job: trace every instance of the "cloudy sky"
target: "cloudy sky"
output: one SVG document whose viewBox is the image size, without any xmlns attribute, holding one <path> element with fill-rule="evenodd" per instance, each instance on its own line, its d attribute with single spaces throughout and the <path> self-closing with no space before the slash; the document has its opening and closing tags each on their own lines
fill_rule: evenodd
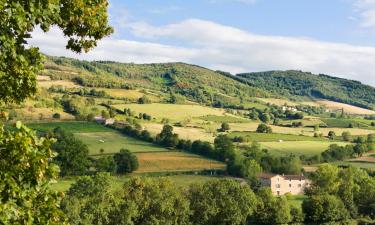
<svg viewBox="0 0 375 225">
<path fill-rule="evenodd" d="M 100 41 L 96 49 L 87 54 L 77 55 L 63 49 L 67 41 L 57 28 L 45 34 L 38 30 L 33 33 L 31 44 L 39 47 L 45 54 L 72 57 L 89 60 L 107 60 L 140 63 L 163 62 L 185 62 L 236 73 L 254 71 L 294 69 L 329 74 L 345 78 L 354 79 L 375 86 L 375 0 L 185 0 L 110 0 L 110 23 L 115 29 L 115 33 L 110 37 Z"/>
</svg>

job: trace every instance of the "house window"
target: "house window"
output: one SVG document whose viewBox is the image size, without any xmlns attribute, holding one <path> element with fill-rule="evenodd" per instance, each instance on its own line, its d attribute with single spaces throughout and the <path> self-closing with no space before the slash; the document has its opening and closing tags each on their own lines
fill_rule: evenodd
<svg viewBox="0 0 375 225">
<path fill-rule="evenodd" d="M 280 188 L 280 184 L 276 184 L 276 188 Z"/>
<path fill-rule="evenodd" d="M 300 184 L 298 184 L 298 187 L 302 187 L 302 185 Z"/>
<path fill-rule="evenodd" d="M 289 187 L 292 187 L 292 184 L 289 184 Z"/>
<path fill-rule="evenodd" d="M 277 191 L 277 195 L 280 195 L 280 191 Z"/>
</svg>

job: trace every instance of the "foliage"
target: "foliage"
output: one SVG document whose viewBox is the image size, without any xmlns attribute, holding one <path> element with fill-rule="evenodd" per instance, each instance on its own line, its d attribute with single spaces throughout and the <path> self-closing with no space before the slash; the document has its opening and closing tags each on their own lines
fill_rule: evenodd
<svg viewBox="0 0 375 225">
<path fill-rule="evenodd" d="M 163 145 L 163 146 L 170 147 L 176 147 L 178 144 L 178 134 L 173 133 L 173 128 L 171 125 L 165 124 L 167 125 L 164 125 L 162 130 L 161 133 L 156 136 L 156 141 Z"/>
<path fill-rule="evenodd" d="M 2 53 L 0 57 L 0 76 L 2 77 L 0 88 L 0 99 L 5 102 L 20 102 L 29 97 L 36 92 L 36 74 L 42 67 L 42 57 L 37 48 L 33 47 L 26 47 L 27 43 L 27 38 L 31 38 L 31 33 L 35 27 L 39 27 L 46 33 L 51 26 L 55 25 L 62 29 L 64 33 L 69 39 L 66 47 L 76 52 L 88 51 L 96 45 L 96 40 L 100 39 L 110 34 L 113 30 L 108 25 L 107 4 L 107 0 L 91 1 L 76 0 L 75 2 L 63 0 L 58 1 L 29 2 L 19 1 L 13 1 L 11 4 L 5 0 L 0 3 L 0 10 L 5 13 L 0 14 L 0 52 Z"/>
<path fill-rule="evenodd" d="M 126 224 L 133 225 L 143 224 L 147 225 L 156 224 L 170 225 L 179 224 L 183 225 L 185 224 L 189 224 L 189 217 L 190 213 L 188 200 L 182 194 L 169 180 L 161 178 L 157 179 L 145 178 L 133 178 L 126 182 L 120 195 L 121 199 L 111 214 L 111 224 Z"/>
<path fill-rule="evenodd" d="M 117 168 L 116 172 L 119 174 L 123 174 L 130 173 L 138 169 L 139 165 L 138 161 L 136 156 L 128 150 L 126 149 L 121 149 L 120 152 L 115 154 L 114 156 L 114 160 L 116 164 Z"/>
<path fill-rule="evenodd" d="M 192 214 L 190 218 L 193 224 L 201 225 L 210 224 L 224 225 L 229 224 L 245 224 L 249 216 L 252 215 L 258 202 L 254 194 L 248 186 L 242 185 L 235 181 L 227 179 L 208 182 L 203 185 L 192 185 L 189 190 L 190 207 Z"/>
<path fill-rule="evenodd" d="M 90 164 L 88 157 L 89 150 L 87 146 L 81 141 L 74 137 L 74 135 L 59 127 L 58 127 L 53 130 L 53 137 L 58 140 L 52 145 L 52 149 L 58 153 L 57 157 L 53 160 L 60 166 L 60 176 L 81 175 L 85 174 L 88 171 Z"/>
<path fill-rule="evenodd" d="M 266 125 L 267 124 L 261 123 L 263 124 L 259 124 L 256 130 L 257 133 L 272 133 L 272 129 L 271 127 Z"/>
<path fill-rule="evenodd" d="M 48 161 L 55 156 L 50 147 L 53 143 L 52 139 L 36 137 L 35 133 L 19 123 L 18 122 L 16 131 L 7 131 L 2 128 L 0 130 L 0 224 L 64 224 L 64 217 L 62 213 L 58 208 L 61 195 L 53 191 L 49 188 L 51 182 L 58 176 L 58 167 Z"/>
<path fill-rule="evenodd" d="M 70 225 L 97 225 L 108 224 L 109 220 L 109 214 L 114 206 L 115 199 L 110 189 L 110 178 L 109 174 L 99 173 L 94 176 L 87 176 L 79 177 L 77 180 L 69 189 L 66 196 L 62 202 L 62 208 L 68 217 Z"/>
<path fill-rule="evenodd" d="M 339 102 L 350 104 L 361 107 L 370 108 L 374 107 L 375 98 L 374 93 L 374 88 L 356 81 L 333 77 L 321 74 L 315 75 L 308 72 L 296 71 L 288 70 L 290 71 L 273 71 L 242 74 L 237 74 L 236 79 L 253 87 L 260 87 L 277 95 L 280 95 L 288 97 L 297 96 L 304 96 L 322 98 Z"/>
<path fill-rule="evenodd" d="M 230 130 L 230 127 L 228 123 L 227 122 L 223 122 L 221 125 L 220 131 L 222 132 L 226 132 L 226 131 Z"/>
</svg>

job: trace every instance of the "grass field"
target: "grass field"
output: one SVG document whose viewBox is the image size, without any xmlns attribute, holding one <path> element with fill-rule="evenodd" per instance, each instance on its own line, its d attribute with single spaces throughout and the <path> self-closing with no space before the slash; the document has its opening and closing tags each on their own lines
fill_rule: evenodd
<svg viewBox="0 0 375 225">
<path fill-rule="evenodd" d="M 302 206 L 303 201 L 308 197 L 305 195 L 290 195 L 292 196 L 288 196 L 287 199 L 290 204 L 296 207 L 301 208 Z"/>
<path fill-rule="evenodd" d="M 110 154 L 118 152 L 122 148 L 128 149 L 132 152 L 146 152 L 165 151 L 169 151 L 166 149 L 158 146 L 151 143 L 142 141 L 123 135 L 116 131 L 112 130 L 109 132 L 97 132 L 79 133 L 75 133 L 75 136 L 85 143 L 89 147 L 90 155 L 96 155 L 100 154 L 100 149 L 104 149 L 104 154 Z"/>
<path fill-rule="evenodd" d="M 229 123 L 243 123 L 251 121 L 249 120 L 244 118 L 232 116 L 224 115 L 226 116 L 210 115 L 205 115 L 207 116 L 202 116 L 197 118 L 207 121 L 210 121 L 222 123 L 224 122 Z"/>
<path fill-rule="evenodd" d="M 231 132 L 230 134 L 229 132 L 229 137 L 234 137 L 239 136 L 246 137 L 249 143 L 250 142 L 254 141 L 261 142 L 277 142 L 281 140 L 284 141 L 327 141 L 327 139 L 325 138 L 317 138 L 309 136 L 294 135 L 290 134 L 286 134 L 270 133 L 272 134 L 265 133 L 245 132 Z"/>
<path fill-rule="evenodd" d="M 286 141 L 282 142 L 260 142 L 261 145 L 272 153 L 278 155 L 292 154 L 299 155 L 305 155 L 309 156 L 319 154 L 324 151 L 328 149 L 329 145 L 334 144 L 342 145 L 346 145 L 348 143 L 342 142 L 332 142 L 324 141 L 326 142 L 312 141 Z"/>
<path fill-rule="evenodd" d="M 50 88 L 52 86 L 62 86 L 68 88 L 79 88 L 80 86 L 71 81 L 61 80 L 44 80 L 42 81 L 38 81 L 38 86 L 41 87 L 46 88 Z"/>
<path fill-rule="evenodd" d="M 338 162 L 332 163 L 336 165 L 347 166 L 352 166 L 354 167 L 367 169 L 374 170 L 375 172 L 375 163 L 371 162 L 350 162 L 344 161 L 346 162 Z"/>
<path fill-rule="evenodd" d="M 182 152 L 157 152 L 153 153 L 151 152 L 149 153 L 136 153 L 137 157 L 140 164 L 140 166 L 136 173 L 158 172 L 175 171 L 192 171 L 196 170 L 198 171 L 208 169 L 225 169 L 225 164 L 220 162 L 204 158 L 200 156 L 186 153 Z"/>
<path fill-rule="evenodd" d="M 73 133 L 86 132 L 84 133 L 93 132 L 108 132 L 113 131 L 113 130 L 102 125 L 92 122 L 84 122 L 73 121 L 69 122 L 61 122 L 31 123 L 27 124 L 29 127 L 35 130 L 42 131 L 50 131 L 57 127 L 60 127 Z"/>
<path fill-rule="evenodd" d="M 348 128 L 351 123 L 354 126 L 352 127 L 365 128 L 369 127 L 368 124 L 364 123 L 361 121 L 353 119 L 344 119 L 328 118 L 324 118 L 321 120 L 329 126 L 327 127 L 329 127 Z"/>
<path fill-rule="evenodd" d="M 207 132 L 203 129 L 187 127 L 174 127 L 174 128 L 173 132 L 178 134 L 180 138 L 184 139 L 193 140 L 199 140 L 213 142 L 214 138 L 213 134 Z M 155 135 L 156 134 L 160 133 L 163 127 L 163 124 L 151 123 L 145 123 L 143 124 L 142 124 L 145 128 L 147 130 L 150 132 Z M 220 126 L 216 127 L 219 128 L 219 127 Z"/>
<path fill-rule="evenodd" d="M 225 112 L 223 110 L 197 105 L 185 105 L 167 104 L 163 104 L 156 103 L 152 104 L 128 104 L 112 105 L 116 108 L 122 110 L 125 108 L 129 108 L 137 113 L 147 113 L 156 118 L 159 119 L 167 118 L 172 121 L 180 121 L 208 115 L 222 116 Z"/>
<path fill-rule="evenodd" d="M 222 177 L 213 176 L 193 175 L 173 175 L 171 176 L 166 176 L 167 180 L 168 179 L 177 186 L 182 188 L 186 188 L 192 184 L 199 183 L 204 183 L 213 180 L 222 179 Z M 71 178 L 67 179 L 62 179 L 58 180 L 58 182 L 54 184 L 52 184 L 52 189 L 63 192 L 67 191 L 71 185 L 75 182 L 75 178 Z M 111 185 L 112 191 L 120 191 L 123 185 L 126 180 L 133 176 L 134 175 L 129 175 L 125 176 L 112 176 L 111 179 Z"/>
<path fill-rule="evenodd" d="M 272 104 L 280 106 L 286 105 L 285 104 L 289 106 L 294 106 L 298 105 L 297 103 L 284 99 L 268 98 L 258 98 L 259 100 L 263 102 Z"/>
<path fill-rule="evenodd" d="M 136 100 L 141 97 L 145 95 L 152 101 L 154 102 L 156 101 L 160 101 L 160 98 L 156 96 L 151 94 L 143 93 L 139 90 L 128 90 L 124 89 L 106 88 L 95 88 L 98 90 L 102 90 L 112 97 L 121 98 L 125 98 L 133 100 Z"/>
<path fill-rule="evenodd" d="M 322 100 L 318 100 L 317 103 L 324 106 L 329 109 L 334 110 L 340 110 L 344 109 L 345 114 L 346 113 L 353 114 L 359 114 L 363 115 L 370 114 L 375 114 L 375 111 L 370 110 L 354 106 L 342 103 L 334 102 L 335 101 Z"/>
</svg>

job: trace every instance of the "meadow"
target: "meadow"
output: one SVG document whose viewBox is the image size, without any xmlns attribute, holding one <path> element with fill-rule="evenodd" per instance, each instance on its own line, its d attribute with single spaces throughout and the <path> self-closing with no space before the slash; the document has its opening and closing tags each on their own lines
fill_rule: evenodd
<svg viewBox="0 0 375 225">
<path fill-rule="evenodd" d="M 310 156 L 318 154 L 328 149 L 329 145 L 334 144 L 343 145 L 341 146 L 348 144 L 344 142 L 334 142 L 324 141 L 326 142 L 320 141 L 322 142 L 316 141 L 284 141 L 282 142 L 260 142 L 261 146 L 264 148 L 268 149 L 270 153 L 277 155 L 287 155 L 285 154 L 303 155 Z"/>
<path fill-rule="evenodd" d="M 245 137 L 248 142 L 256 141 L 259 142 L 271 142 L 288 141 L 327 141 L 328 139 L 321 137 L 315 138 L 315 137 L 299 135 L 288 134 L 272 133 L 264 133 L 248 132 L 244 131 L 246 132 L 231 132 L 228 134 L 230 138 L 237 137 Z"/>
<path fill-rule="evenodd" d="M 251 122 L 249 121 L 251 120 L 240 117 L 231 116 L 225 115 L 226 116 L 210 115 L 205 115 L 197 118 L 207 121 L 217 122 L 222 123 L 224 122 L 229 123 L 240 123 Z"/>
<path fill-rule="evenodd" d="M 342 161 L 338 162 L 332 163 L 339 166 L 352 166 L 358 168 L 369 169 L 375 171 L 375 163 L 373 162 L 349 162 L 347 161 L 343 162 Z"/>
<path fill-rule="evenodd" d="M 198 171 L 215 169 L 225 169 L 225 164 L 217 161 L 204 158 L 200 156 L 183 152 L 169 151 L 171 152 L 158 152 L 140 153 L 136 153 L 140 166 L 138 170 L 135 171 L 135 173 L 163 172 L 188 171 Z"/>
<path fill-rule="evenodd" d="M 90 122 L 68 121 L 70 122 L 50 122 L 32 123 L 28 123 L 27 126 L 35 130 L 43 132 L 50 131 L 51 131 L 57 127 L 60 127 L 73 133 L 77 133 L 82 132 L 86 133 L 91 132 L 108 132 L 113 131 L 113 130 L 100 124 L 99 124 L 92 122 L 91 122 Z"/>
<path fill-rule="evenodd" d="M 90 155 L 100 155 L 100 149 L 104 149 L 104 154 L 112 154 L 118 152 L 123 148 L 130 150 L 132 152 L 153 152 L 168 151 L 167 149 L 148 142 L 146 142 L 130 137 L 124 135 L 114 130 L 104 132 L 91 132 L 83 133 L 85 132 L 78 133 L 74 133 L 75 136 L 88 146 L 90 151 Z"/>
<path fill-rule="evenodd" d="M 365 128 L 369 127 L 369 125 L 359 120 L 353 119 L 345 119 L 339 118 L 341 119 L 333 118 L 323 118 L 322 121 L 327 124 L 328 127 L 344 128 L 348 128 L 351 125 L 353 125 L 353 127 Z"/>
<path fill-rule="evenodd" d="M 125 104 L 113 105 L 116 109 L 124 110 L 124 108 L 129 108 L 137 113 L 148 113 L 153 117 L 159 119 L 167 118 L 171 121 L 177 121 L 190 120 L 194 118 L 209 115 L 223 116 L 226 113 L 222 110 L 198 105 L 183 105 L 169 104 L 153 103 L 151 104 Z"/>
</svg>

